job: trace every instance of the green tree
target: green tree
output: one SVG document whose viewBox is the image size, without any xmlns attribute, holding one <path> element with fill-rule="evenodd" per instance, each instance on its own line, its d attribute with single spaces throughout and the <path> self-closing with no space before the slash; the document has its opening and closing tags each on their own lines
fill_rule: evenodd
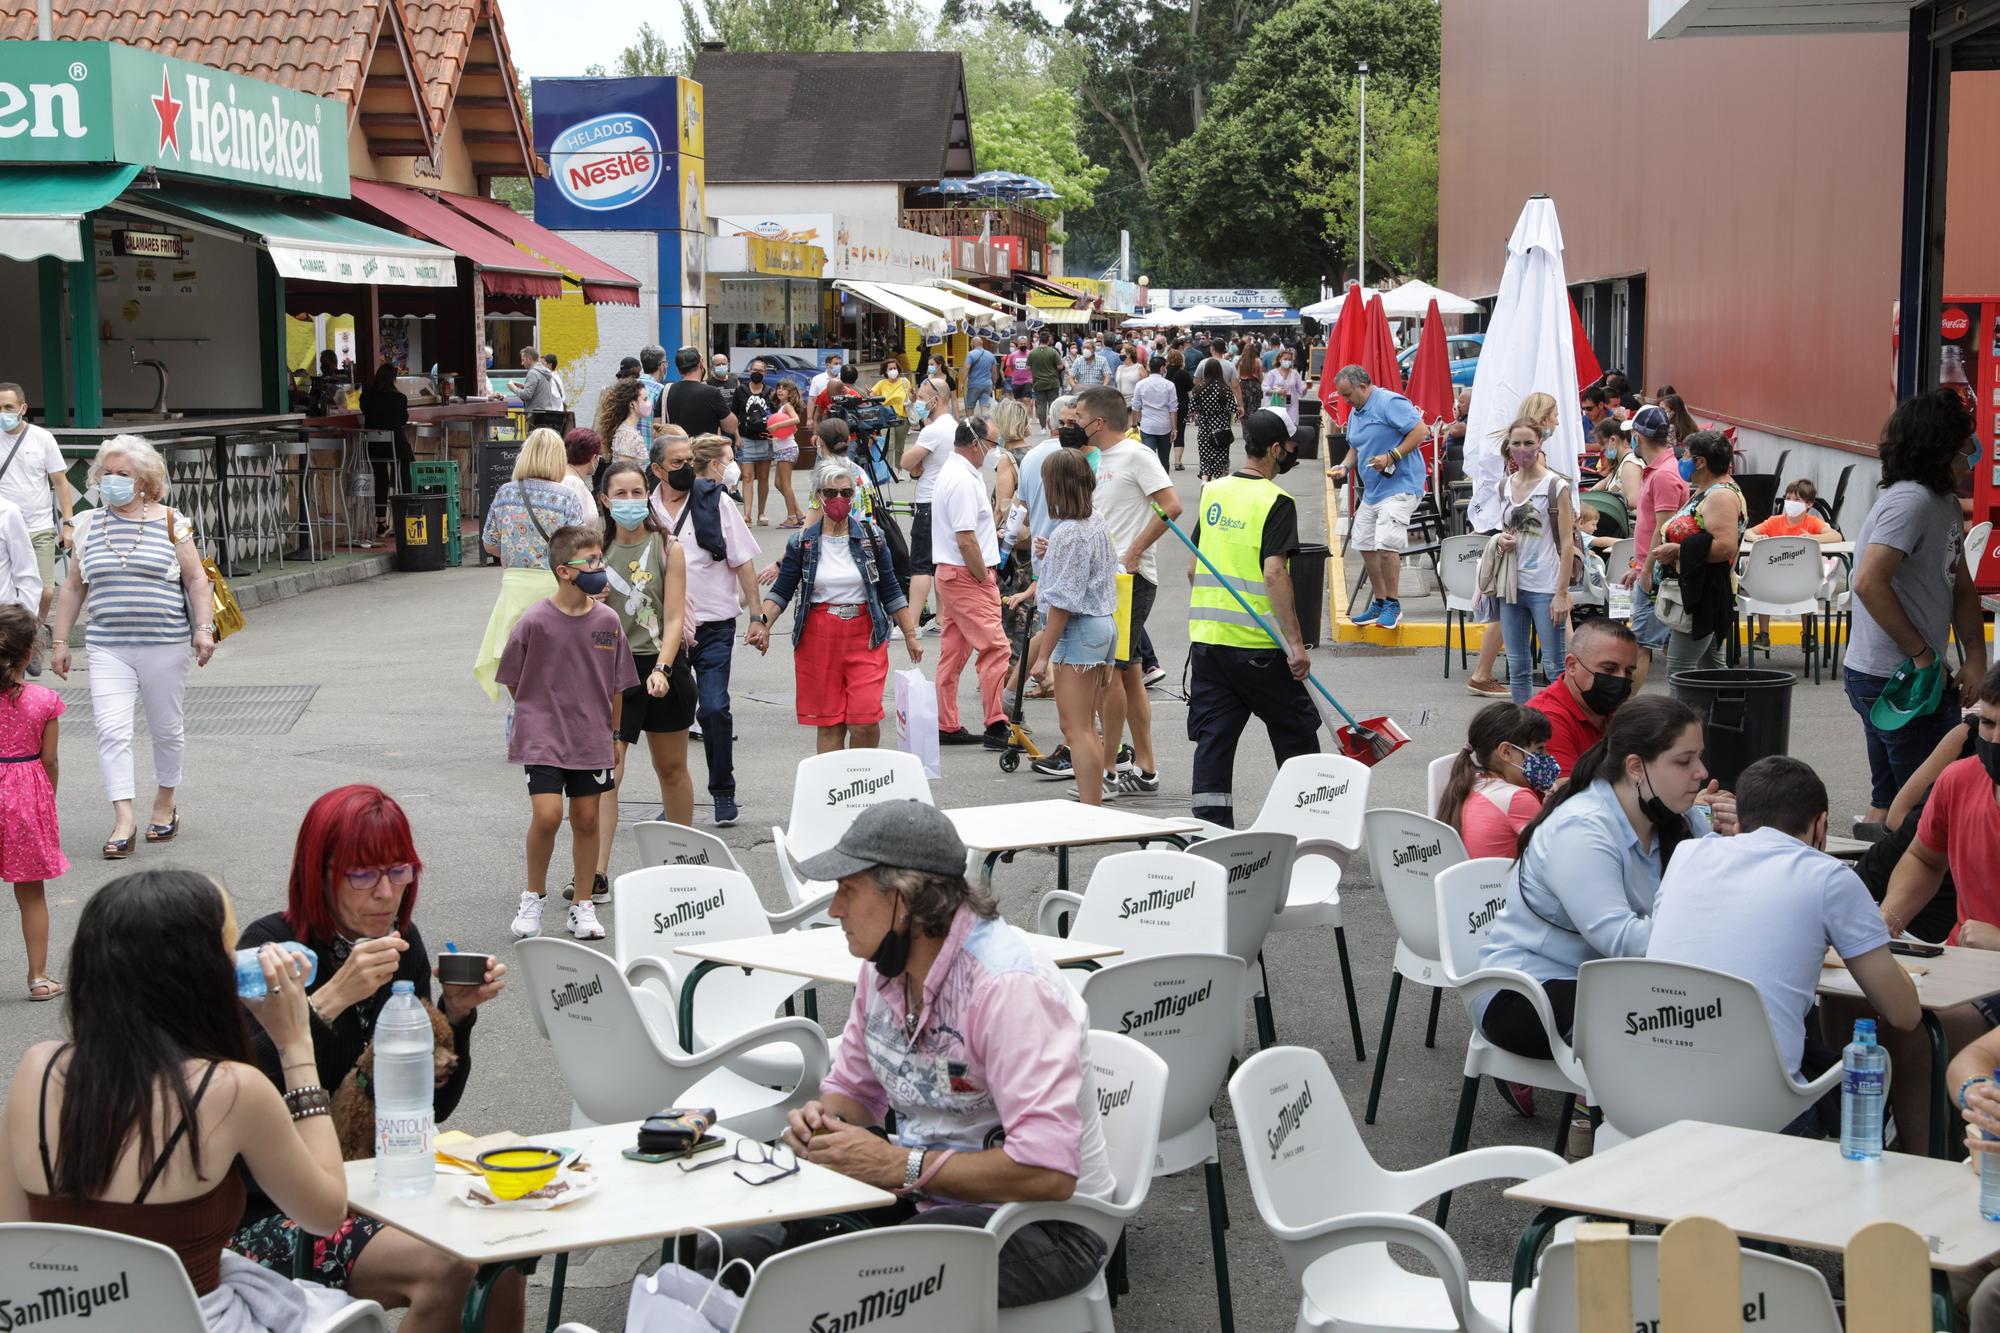
<svg viewBox="0 0 2000 1333">
<path fill-rule="evenodd" d="M 1315 286 L 1323 275 L 1343 274 L 1352 261 L 1352 228 L 1343 233 L 1328 215 L 1337 189 L 1333 181 L 1311 182 L 1315 153 L 1322 171 L 1339 169 L 1335 155 L 1343 121 L 1352 142 L 1357 62 L 1371 65 L 1370 119 L 1407 127 L 1424 119 L 1400 115 L 1400 104 L 1429 89 L 1432 178 L 1435 174 L 1435 94 L 1439 65 L 1439 15 L 1436 0 L 1298 0 L 1259 27 L 1199 127 L 1161 154 L 1151 175 L 1151 198 L 1164 223 L 1168 247 L 1176 264 L 1190 264 L 1221 279 L 1255 276 L 1297 288 Z M 1309 214 L 1317 225 L 1300 228 L 1300 214 Z M 1370 154 L 1371 188 L 1378 172 Z"/>
<path fill-rule="evenodd" d="M 1438 253 L 1438 127 L 1439 91 L 1436 85 L 1406 89 L 1370 84 L 1368 109 L 1366 179 L 1369 270 L 1399 276 L 1436 274 Z M 1292 167 L 1294 186 L 1302 203 L 1319 214 L 1323 239 L 1344 252 L 1358 239 L 1359 182 L 1357 178 L 1358 98 L 1325 123 Z"/>
</svg>

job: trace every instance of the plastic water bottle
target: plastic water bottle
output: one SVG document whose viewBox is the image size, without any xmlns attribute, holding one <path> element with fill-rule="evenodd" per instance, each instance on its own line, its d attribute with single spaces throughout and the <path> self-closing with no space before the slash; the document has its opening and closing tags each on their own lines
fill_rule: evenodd
<svg viewBox="0 0 2000 1333">
<path fill-rule="evenodd" d="M 430 1019 L 415 996 L 412 981 L 394 981 L 391 998 L 377 1017 L 373 1036 L 376 1119 L 375 1155 L 377 1188 L 385 1198 L 414 1197 L 430 1193 L 434 1183 L 434 1037 Z"/>
<path fill-rule="evenodd" d="M 1841 1152 L 1846 1159 L 1857 1161 L 1879 1160 L 1882 1153 L 1882 1132 L 1885 1089 L 1886 1053 L 1877 1045 L 1875 1022 L 1869 1018 L 1855 1021 L 1853 1041 L 1843 1050 L 1841 1133 Z"/>
<path fill-rule="evenodd" d="M 259 957 L 260 949 L 240 949 L 235 951 L 235 961 L 238 996 L 244 999 L 257 999 L 267 995 L 268 989 Z M 280 941 L 281 947 L 304 958 L 306 965 L 300 984 L 310 986 L 316 977 L 317 956 L 314 950 L 297 941 Z"/>
<path fill-rule="evenodd" d="M 1987 1220 L 2000 1221 L 2000 1153 L 1983 1152 L 1979 1154 L 1980 1162 L 1980 1214 Z M 2000 1069 L 1995 1069 L 1994 1074 L 1995 1085 L 2000 1085 Z M 1989 1132 L 1984 1135 L 1989 1140 L 1996 1137 Z"/>
</svg>

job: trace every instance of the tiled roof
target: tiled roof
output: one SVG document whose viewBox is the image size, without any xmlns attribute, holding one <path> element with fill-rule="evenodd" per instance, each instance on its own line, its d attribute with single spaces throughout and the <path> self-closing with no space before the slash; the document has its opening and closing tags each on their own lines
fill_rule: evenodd
<svg viewBox="0 0 2000 1333">
<path fill-rule="evenodd" d="M 442 135 L 486 0 L 398 0 L 405 34 L 423 90 L 426 111 L 433 135 Z"/>
<path fill-rule="evenodd" d="M 950 174 L 953 131 L 964 119 L 963 64 L 957 52 L 740 52 L 705 50 L 698 53 L 690 76 L 703 86 L 708 180 L 712 183 L 791 181 L 924 181 Z"/>
<path fill-rule="evenodd" d="M 382 0 L 51 0 L 54 35 L 60 40 L 112 40 L 258 78 L 303 92 L 332 97 L 354 106 L 383 15 Z M 36 9 L 33 0 L 0 0 L 0 39 L 31 40 L 36 36 Z M 469 2 L 413 4 L 411 8 L 442 9 Z"/>
</svg>

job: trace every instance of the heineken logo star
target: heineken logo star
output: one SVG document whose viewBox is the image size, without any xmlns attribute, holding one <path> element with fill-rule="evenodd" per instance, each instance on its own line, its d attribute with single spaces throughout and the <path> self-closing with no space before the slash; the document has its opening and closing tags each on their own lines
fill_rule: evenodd
<svg viewBox="0 0 2000 1333">
<path fill-rule="evenodd" d="M 173 98 L 169 72 L 163 68 L 161 94 L 150 100 L 159 120 L 159 144 L 155 155 L 161 155 L 170 147 L 176 158 L 181 157 L 178 142 L 178 118 L 185 104 Z"/>
</svg>

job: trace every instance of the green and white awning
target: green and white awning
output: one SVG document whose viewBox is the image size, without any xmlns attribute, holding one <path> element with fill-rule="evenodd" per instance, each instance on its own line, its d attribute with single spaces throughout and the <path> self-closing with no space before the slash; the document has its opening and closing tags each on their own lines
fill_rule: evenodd
<svg viewBox="0 0 2000 1333">
<path fill-rule="evenodd" d="M 87 257 L 83 224 L 88 215 L 116 198 L 138 173 L 139 167 L 125 164 L 14 166 L 0 172 L 0 256 L 25 262 L 45 257 L 80 263 Z"/>
<path fill-rule="evenodd" d="M 445 287 L 456 286 L 454 252 L 343 215 L 265 197 L 206 188 L 171 185 L 122 200 L 122 206 L 162 217 L 185 216 L 241 235 L 267 250 L 283 278 L 367 285 Z"/>
</svg>

